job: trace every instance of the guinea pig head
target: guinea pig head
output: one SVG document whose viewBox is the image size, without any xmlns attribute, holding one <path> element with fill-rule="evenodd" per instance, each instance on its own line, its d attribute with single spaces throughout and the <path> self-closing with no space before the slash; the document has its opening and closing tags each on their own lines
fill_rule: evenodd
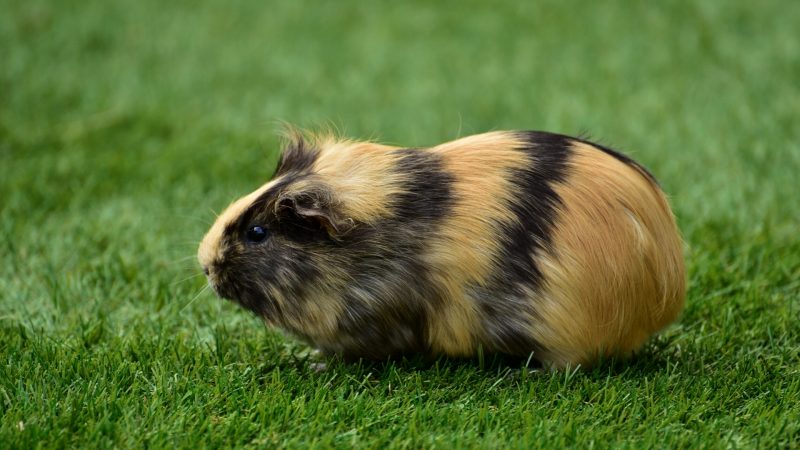
<svg viewBox="0 0 800 450">
<path fill-rule="evenodd" d="M 217 295 L 236 302 L 265 320 L 327 351 L 374 356 L 411 347 L 420 336 L 416 329 L 424 326 L 424 299 L 432 296 L 427 267 L 419 256 L 425 248 L 427 239 L 449 204 L 448 182 L 442 180 L 435 156 L 419 151 L 352 141 L 305 142 L 296 138 L 285 150 L 273 180 L 252 193 L 234 202 L 221 214 L 200 245 L 198 259 Z"/>
<path fill-rule="evenodd" d="M 314 280 L 319 279 L 326 264 L 326 256 L 336 248 L 337 242 L 352 224 L 352 219 L 341 218 L 340 206 L 330 189 L 312 173 L 289 172 L 281 174 L 280 166 L 277 177 L 254 192 L 233 202 L 218 218 L 201 242 L 198 252 L 198 259 L 212 287 L 219 296 L 236 302 L 272 323 L 285 326 L 285 316 L 299 313 L 297 306 Z"/>
</svg>

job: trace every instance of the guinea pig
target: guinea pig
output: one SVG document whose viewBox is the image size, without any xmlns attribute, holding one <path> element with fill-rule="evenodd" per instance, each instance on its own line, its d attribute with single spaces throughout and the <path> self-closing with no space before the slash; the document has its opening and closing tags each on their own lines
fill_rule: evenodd
<svg viewBox="0 0 800 450">
<path fill-rule="evenodd" d="M 676 319 L 685 304 L 685 274 L 681 238 L 667 200 L 654 177 L 645 168 L 617 151 L 577 138 L 537 131 L 498 131 L 466 137 L 429 148 L 406 148 L 325 137 L 303 137 L 299 132 L 290 135 L 273 178 L 255 191 L 235 201 L 219 216 L 199 245 L 198 260 L 216 293 L 241 305 L 272 325 L 300 338 L 327 354 L 370 359 L 415 354 L 473 357 L 481 352 L 533 358 L 549 368 L 589 367 L 600 358 L 628 356 L 637 351 L 649 337 Z"/>
</svg>

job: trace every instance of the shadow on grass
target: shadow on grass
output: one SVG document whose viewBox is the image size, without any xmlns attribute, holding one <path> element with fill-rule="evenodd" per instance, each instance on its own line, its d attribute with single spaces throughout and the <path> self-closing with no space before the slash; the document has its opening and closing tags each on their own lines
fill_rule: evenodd
<svg viewBox="0 0 800 450">
<path fill-rule="evenodd" d="M 422 355 L 409 355 L 390 358 L 380 361 L 361 359 L 348 359 L 337 355 L 323 356 L 301 348 L 300 343 L 289 357 L 261 367 L 265 372 L 277 369 L 294 369 L 309 377 L 326 376 L 333 374 L 343 375 L 354 378 L 373 376 L 379 379 L 390 376 L 408 376 L 417 375 L 442 380 L 450 373 L 456 382 L 460 377 L 455 375 L 468 372 L 475 376 L 489 378 L 505 377 L 510 379 L 543 378 L 579 375 L 590 380 L 598 380 L 610 377 L 622 379 L 634 379 L 647 377 L 666 372 L 673 363 L 680 358 L 671 338 L 661 336 L 650 341 L 640 352 L 628 359 L 613 358 L 599 360 L 597 364 L 587 369 L 573 368 L 556 371 L 548 369 L 532 357 L 523 357 L 501 354 L 482 355 L 472 358 L 429 357 Z"/>
</svg>

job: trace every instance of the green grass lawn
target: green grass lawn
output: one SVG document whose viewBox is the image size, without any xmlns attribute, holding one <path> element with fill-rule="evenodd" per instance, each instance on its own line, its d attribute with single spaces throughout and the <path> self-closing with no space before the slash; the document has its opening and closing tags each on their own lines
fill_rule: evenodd
<svg viewBox="0 0 800 450">
<path fill-rule="evenodd" d="M 429 1 L 401 2 L 91 1 L 0 0 L 0 447 L 215 447 L 220 446 L 511 447 L 800 447 L 800 12 L 800 3 L 788 1 L 543 2 Z M 326 372 L 315 372 L 305 347 L 265 328 L 254 317 L 208 293 L 193 259 L 197 244 L 219 209 L 267 180 L 275 166 L 280 119 L 306 127 L 335 126 L 345 135 L 419 147 L 490 129 L 534 129 L 580 134 L 622 149 L 652 169 L 670 195 L 687 244 L 689 279 L 688 306 L 680 322 L 652 341 L 638 358 L 627 364 L 606 364 L 589 372 L 529 373 L 499 361 L 363 364 L 348 365 L 333 361 Z"/>
</svg>

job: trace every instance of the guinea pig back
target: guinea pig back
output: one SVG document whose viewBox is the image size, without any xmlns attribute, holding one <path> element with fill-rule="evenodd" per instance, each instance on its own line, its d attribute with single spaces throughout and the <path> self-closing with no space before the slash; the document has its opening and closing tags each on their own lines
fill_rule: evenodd
<svg viewBox="0 0 800 450">
<path fill-rule="evenodd" d="M 326 352 L 375 359 L 410 353 L 470 357 L 481 351 L 534 357 L 549 367 L 589 366 L 601 356 L 626 356 L 640 348 L 647 338 L 677 318 L 684 304 L 685 278 L 681 238 L 667 201 L 656 181 L 644 168 L 620 153 L 576 138 L 541 132 L 493 132 L 463 138 L 431 148 L 405 148 L 327 138 L 306 139 L 296 134 L 288 142 L 272 181 L 231 204 L 218 218 L 201 243 L 197 256 L 216 292 Z"/>
</svg>

